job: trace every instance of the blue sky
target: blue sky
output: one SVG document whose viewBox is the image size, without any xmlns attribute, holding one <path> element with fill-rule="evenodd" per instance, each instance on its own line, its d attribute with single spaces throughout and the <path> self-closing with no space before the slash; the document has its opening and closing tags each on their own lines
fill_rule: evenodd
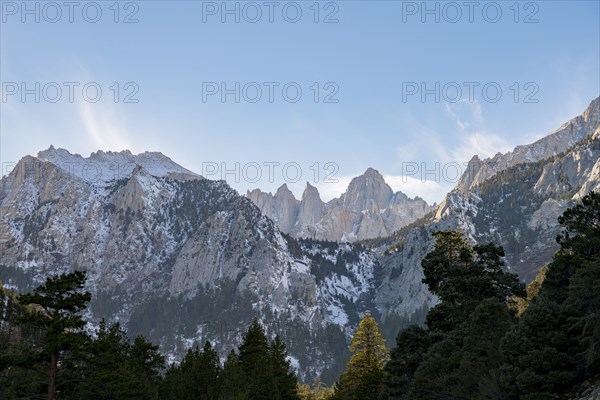
<svg viewBox="0 0 600 400">
<path fill-rule="evenodd" d="M 0 156 L 4 168 L 27 154 L 34 154 L 52 144 L 86 156 L 96 150 L 161 151 L 180 164 L 214 179 L 221 177 L 225 166 L 228 183 L 241 192 L 257 187 L 272 191 L 285 182 L 299 197 L 307 180 L 318 187 L 325 199 L 341 194 L 351 177 L 370 167 L 378 169 L 396 190 L 439 202 L 455 182 L 456 168 L 478 153 L 481 158 L 536 140 L 582 112 L 592 99 L 600 95 L 600 10 L 598 1 L 480 2 L 414 2 L 394 1 L 204 2 L 200 1 L 76 2 L 71 10 L 61 2 L 19 2 L 1 1 L 0 78 L 2 82 Z M 221 87 L 231 92 L 221 98 Z M 69 87 L 73 88 L 73 100 L 69 99 Z"/>
</svg>

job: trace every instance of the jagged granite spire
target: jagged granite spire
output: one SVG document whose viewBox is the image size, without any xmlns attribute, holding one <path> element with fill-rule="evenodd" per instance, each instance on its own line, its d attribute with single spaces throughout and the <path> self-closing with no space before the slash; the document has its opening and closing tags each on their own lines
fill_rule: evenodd
<svg viewBox="0 0 600 400">
<path fill-rule="evenodd" d="M 344 206 L 354 211 L 364 210 L 370 207 L 370 202 L 373 201 L 381 208 L 385 208 L 389 203 L 393 195 L 393 191 L 390 186 L 386 183 L 382 175 L 376 170 L 372 168 L 368 168 L 363 175 L 353 178 L 344 194 L 342 194 L 340 200 Z"/>
<path fill-rule="evenodd" d="M 321 200 L 318 189 L 307 182 L 301 201 L 297 200 L 285 185 L 280 188 L 275 195 L 264 193 L 257 189 L 247 192 L 247 197 L 266 215 L 276 222 L 281 230 L 294 236 L 336 241 L 350 241 L 375 238 L 388 235 L 428 213 L 432 208 L 421 198 L 411 199 L 401 192 L 394 193 L 381 174 L 373 168 L 368 168 L 365 173 L 352 179 L 347 189 L 340 197 L 325 203 Z"/>
</svg>

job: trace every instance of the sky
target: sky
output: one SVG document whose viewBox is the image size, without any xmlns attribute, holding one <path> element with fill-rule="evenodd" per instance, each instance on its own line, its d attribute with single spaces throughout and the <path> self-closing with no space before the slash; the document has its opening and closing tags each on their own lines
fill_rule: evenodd
<svg viewBox="0 0 600 400">
<path fill-rule="evenodd" d="M 97 150 L 159 151 L 183 166 L 210 179 L 226 179 L 240 194 L 255 188 L 273 192 L 284 182 L 299 198 L 307 181 L 318 188 L 325 201 L 340 195 L 351 179 L 371 167 L 377 169 L 394 189 L 438 203 L 455 184 L 467 161 L 476 153 L 481 159 L 539 139 L 581 113 L 600 92 L 600 1 L 295 1 L 165 1 L 29 2 L 1 0 L 0 5 L 0 159 L 3 175 L 22 157 L 48 148 L 51 144 L 85 156 Z"/>
</svg>

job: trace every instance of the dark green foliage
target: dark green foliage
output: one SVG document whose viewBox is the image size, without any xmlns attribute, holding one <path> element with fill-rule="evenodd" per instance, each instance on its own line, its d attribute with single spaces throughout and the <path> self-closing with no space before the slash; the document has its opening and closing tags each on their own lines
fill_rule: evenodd
<svg viewBox="0 0 600 400">
<path fill-rule="evenodd" d="M 268 346 L 268 342 L 262 326 L 255 319 L 244 336 L 243 341 L 239 349 L 239 359 L 247 378 L 247 385 L 252 396 L 258 399 L 267 399 L 270 395 L 274 385 L 271 372 L 268 367 L 269 363 Z"/>
<path fill-rule="evenodd" d="M 542 291 L 543 295 L 559 303 L 563 303 L 567 299 L 570 281 L 576 271 L 581 270 L 584 263 L 587 264 L 585 270 L 592 268 L 600 262 L 600 194 L 593 192 L 582 199 L 582 203 L 566 211 L 559 219 L 559 223 L 566 229 L 557 237 L 557 241 L 561 247 L 552 261 L 545 279 Z"/>
<path fill-rule="evenodd" d="M 396 348 L 392 349 L 390 362 L 386 365 L 386 385 L 380 396 L 384 399 L 469 399 L 482 398 L 483 393 L 493 393 L 496 389 L 498 370 L 501 364 L 500 343 L 504 335 L 511 326 L 514 315 L 508 304 L 514 296 L 525 296 L 524 286 L 514 275 L 504 272 L 503 249 L 490 243 L 471 247 L 459 232 L 451 231 L 434 232 L 437 239 L 434 249 L 425 257 L 422 263 L 425 276 L 423 282 L 428 284 L 430 291 L 439 297 L 440 303 L 429 311 L 426 318 L 428 330 L 414 326 L 400 332 L 397 338 Z"/>
<path fill-rule="evenodd" d="M 85 272 L 77 271 L 71 273 L 47 278 L 45 284 L 35 289 L 33 293 L 20 295 L 17 300 L 24 306 L 35 305 L 37 309 L 24 315 L 21 319 L 22 323 L 36 328 L 43 332 L 43 338 L 39 351 L 48 364 L 47 392 L 49 400 L 55 399 L 57 391 L 63 383 L 73 379 L 72 372 L 76 370 L 85 346 L 89 344 L 89 337 L 83 330 L 85 323 L 80 313 L 86 308 L 91 298 L 91 294 L 83 291 L 85 280 Z"/>
<path fill-rule="evenodd" d="M 232 350 L 229 354 L 224 364 L 222 372 L 219 378 L 220 384 L 220 393 L 219 400 L 240 400 L 249 398 L 249 392 L 246 379 L 246 374 L 242 366 L 236 353 Z"/>
<path fill-rule="evenodd" d="M 44 364 L 45 359 L 39 349 L 42 336 L 38 329 L 28 329 L 18 325 L 19 317 L 25 312 L 24 307 L 19 304 L 14 293 L 3 288 L 0 282 L 0 399 L 32 398 L 38 396 L 46 396 L 47 390 L 46 385 L 47 369 Z"/>
<path fill-rule="evenodd" d="M 569 293 L 567 303 L 567 307 L 571 312 L 572 317 L 570 321 L 573 325 L 573 330 L 579 334 L 577 353 L 581 355 L 580 362 L 584 369 L 586 377 L 591 377 L 600 371 L 600 261 L 585 261 L 573 276 L 569 288 Z"/>
<path fill-rule="evenodd" d="M 165 358 L 157 351 L 159 347 L 138 336 L 131 342 L 126 332 L 117 322 L 109 326 L 102 319 L 94 339 L 81 330 L 85 324 L 81 314 L 90 299 L 89 293 L 82 291 L 85 281 L 85 273 L 77 272 L 50 278 L 32 293 L 19 296 L 20 303 L 0 287 L 2 315 L 12 316 L 10 321 L 0 320 L 0 399 L 37 398 L 91 400 L 215 399 L 232 400 L 240 399 L 291 400 L 299 399 L 297 392 L 298 381 L 287 359 L 285 344 L 278 335 L 270 344 L 262 327 L 255 319 L 246 333 L 238 355 L 232 350 L 223 368 L 216 352 L 207 340 L 202 349 L 190 349 L 179 365 L 172 365 L 163 376 Z"/>
<path fill-rule="evenodd" d="M 161 378 L 160 373 L 164 366 L 164 359 L 158 352 L 157 346 L 149 343 L 142 337 L 137 337 L 131 345 L 127 335 L 117 322 L 107 328 L 105 321 L 101 321 L 96 338 L 89 346 L 89 354 L 82 372 L 81 380 L 73 389 L 72 399 L 141 399 L 158 399 L 158 389 Z"/>
<path fill-rule="evenodd" d="M 575 375 L 575 360 L 572 343 L 568 333 L 565 328 L 568 320 L 568 316 L 563 308 L 556 303 L 546 298 L 542 297 L 535 300 L 520 318 L 518 323 L 504 338 L 501 349 L 506 361 L 502 368 L 503 382 L 509 392 L 515 396 L 519 395 L 522 399 L 551 398 L 558 391 L 566 389 L 574 383 Z"/>
<path fill-rule="evenodd" d="M 408 391 L 416 371 L 432 342 L 428 331 L 418 326 L 414 325 L 399 332 L 396 341 L 396 346 L 391 350 L 390 354 L 391 360 L 386 364 L 385 371 L 385 380 L 386 384 L 383 390 L 381 398 L 393 400 L 399 400 L 404 398 Z"/>
<path fill-rule="evenodd" d="M 198 348 L 189 350 L 180 365 L 172 365 L 167 372 L 161 388 L 162 398 L 175 400 L 212 399 L 234 400 L 239 399 L 297 400 L 297 380 L 286 359 L 287 355 L 284 344 L 278 336 L 270 344 L 261 325 L 255 319 L 245 334 L 243 341 L 239 348 L 239 355 L 231 351 L 222 369 L 217 354 L 207 340 L 202 350 Z"/>
<path fill-rule="evenodd" d="M 430 330 L 442 332 L 450 332 L 458 328 L 468 317 L 481 301 L 487 298 L 495 298 L 504 303 L 513 296 L 525 296 L 524 284 L 514 275 L 503 272 L 503 249 L 491 243 L 483 245 L 477 245 L 471 248 L 459 232 L 451 231 L 441 231 L 433 233 L 437 240 L 434 249 L 423 260 L 422 264 L 425 276 L 423 282 L 427 284 L 431 292 L 435 294 L 440 298 L 441 302 L 432 309 L 427 316 L 427 323 Z"/>
<path fill-rule="evenodd" d="M 526 399 L 544 399 L 564 395 L 587 379 L 596 377 L 600 372 L 600 321 L 598 317 L 600 297 L 600 195 L 593 192 L 582 199 L 582 203 L 566 211 L 558 220 L 565 230 L 556 238 L 561 247 L 548 267 L 539 295 L 525 311 L 517 324 L 506 337 L 502 346 L 506 361 L 502 368 L 502 379 L 513 395 Z"/>
<path fill-rule="evenodd" d="M 164 359 L 158 352 L 158 347 L 137 336 L 131 345 L 126 333 L 117 323 L 107 327 L 103 320 L 94 340 L 82 330 L 86 322 L 81 315 L 91 298 L 90 293 L 84 292 L 85 272 L 75 272 L 48 278 L 45 283 L 30 294 L 23 294 L 16 299 L 17 316 L 8 321 L 2 321 L 2 327 L 8 325 L 9 329 L 1 329 L 0 338 L 0 398 L 92 399 L 158 399 L 158 391 Z"/>
<path fill-rule="evenodd" d="M 298 399 L 297 390 L 298 381 L 295 375 L 291 370 L 291 366 L 287 360 L 287 352 L 284 344 L 279 336 L 276 336 L 268 350 L 269 362 L 270 363 L 275 386 L 275 398 L 285 400 L 291 400 Z"/>
<path fill-rule="evenodd" d="M 521 316 L 515 319 L 514 306 L 509 299 L 525 295 L 522 285 L 512 276 L 503 272 L 503 250 L 491 244 L 471 247 L 456 232 L 439 232 L 435 248 L 423 259 L 424 281 L 441 300 L 427 315 L 428 331 L 413 327 L 401 332 L 386 369 L 386 386 L 381 399 L 459 399 L 534 400 L 570 398 L 585 381 L 597 379 L 600 373 L 600 320 L 598 316 L 600 301 L 600 195 L 592 193 L 582 199 L 582 204 L 566 211 L 559 220 L 564 229 L 557 239 L 560 249 L 539 280 L 522 303 Z"/>
<path fill-rule="evenodd" d="M 45 360 L 33 349 L 27 343 L 19 342 L 15 342 L 4 335 L 0 335 L 0 398 L 8 400 L 17 399 L 25 399 L 39 397 L 45 398 L 47 391 L 47 372 L 44 363 Z"/>
<path fill-rule="evenodd" d="M 499 349 L 499 345 L 504 335 L 511 325 L 513 318 L 505 304 L 494 298 L 488 298 L 478 305 L 466 323 L 434 344 L 426 354 L 414 375 L 414 381 L 408 398 L 415 399 L 457 398 L 464 399 L 482 398 L 481 387 L 482 382 L 495 376 L 501 363 L 501 355 Z"/>
<path fill-rule="evenodd" d="M 239 348 L 239 361 L 245 373 L 247 380 L 248 393 L 252 399 L 297 399 L 297 379 L 290 371 L 290 366 L 286 358 L 285 346 L 278 336 L 269 346 L 263 327 L 255 319 L 244 336 L 243 342 Z"/>
<path fill-rule="evenodd" d="M 162 398 L 166 400 L 171 399 L 191 400 L 196 399 L 204 399 L 211 400 L 219 398 L 219 374 L 221 370 L 218 355 L 212 348 L 211 344 L 207 341 L 201 351 L 197 346 L 195 349 L 189 349 L 179 366 L 172 365 L 166 373 L 162 388 Z"/>
</svg>

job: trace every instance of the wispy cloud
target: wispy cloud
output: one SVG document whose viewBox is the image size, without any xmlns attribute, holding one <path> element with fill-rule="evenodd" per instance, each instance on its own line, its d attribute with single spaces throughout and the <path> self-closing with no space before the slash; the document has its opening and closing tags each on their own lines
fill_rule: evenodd
<svg viewBox="0 0 600 400">
<path fill-rule="evenodd" d="M 419 196 L 425 200 L 430 204 L 439 203 L 449 191 L 453 188 L 454 184 L 453 182 L 446 182 L 442 180 L 425 180 L 409 176 L 385 175 L 384 179 L 394 191 L 400 191 L 411 197 Z"/>
<path fill-rule="evenodd" d="M 402 114 L 402 129 L 408 129 L 411 134 L 403 137 L 408 138 L 395 147 L 398 161 L 396 166 L 400 173 L 386 176 L 386 180 L 395 190 L 399 190 L 412 197 L 419 196 L 431 203 L 440 201 L 455 185 L 462 172 L 461 168 L 475 155 L 482 158 L 493 157 L 496 153 L 510 151 L 514 146 L 501 135 L 490 131 L 487 127 L 482 106 L 479 102 L 462 101 L 457 103 L 443 105 L 445 119 L 443 132 L 423 122 L 423 118 L 418 119 L 412 114 Z"/>
<path fill-rule="evenodd" d="M 94 149 L 110 150 L 119 151 L 125 149 L 131 149 L 130 135 L 126 128 L 126 124 L 123 118 L 119 116 L 112 103 L 90 103 L 83 101 L 78 108 L 79 116 L 88 146 Z"/>
<path fill-rule="evenodd" d="M 118 151 L 126 149 L 135 150 L 131 146 L 130 138 L 133 137 L 128 131 L 126 118 L 118 111 L 108 88 L 103 87 L 104 91 L 99 101 L 95 102 L 87 101 L 81 98 L 77 104 L 77 111 L 83 133 L 83 146 L 96 150 L 107 150 Z M 79 82 L 98 82 L 97 77 L 84 65 L 80 63 L 78 67 Z"/>
<path fill-rule="evenodd" d="M 464 101 L 452 104 L 446 103 L 445 108 L 446 113 L 455 123 L 458 133 L 458 139 L 457 143 L 450 151 L 452 161 L 461 163 L 470 159 L 473 155 L 477 155 L 481 158 L 493 157 L 497 152 L 507 152 L 513 147 L 506 139 L 499 135 L 488 131 L 486 126 L 481 104 L 477 101 L 472 102 Z"/>
</svg>

